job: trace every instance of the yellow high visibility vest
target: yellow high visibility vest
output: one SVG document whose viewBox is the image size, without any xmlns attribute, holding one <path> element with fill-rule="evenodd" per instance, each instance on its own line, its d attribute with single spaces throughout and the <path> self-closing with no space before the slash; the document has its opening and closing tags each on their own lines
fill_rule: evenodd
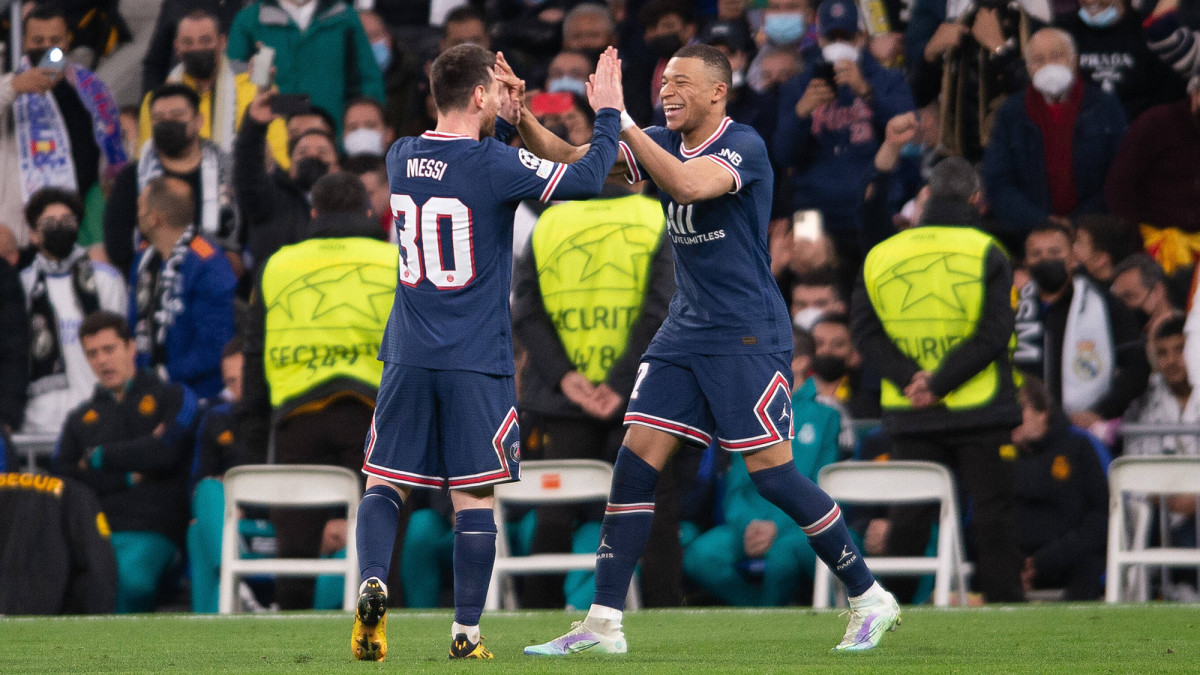
<svg viewBox="0 0 1200 675">
<path fill-rule="evenodd" d="M 640 316 L 652 261 L 661 243 L 666 224 L 659 201 L 641 195 L 568 202 L 548 208 L 539 219 L 532 235 L 531 246 L 537 268 L 539 285 L 545 308 L 569 357 L 576 369 L 594 383 L 603 382 L 612 366 L 624 353 L 631 328 Z"/>
<path fill-rule="evenodd" d="M 262 275 L 261 291 L 266 312 L 264 367 L 273 408 L 336 377 L 349 377 L 378 388 L 384 366 L 377 356 L 394 299 L 397 281 L 398 251 L 394 245 L 363 237 L 312 239 L 284 247 L 269 258 Z"/>
<path fill-rule="evenodd" d="M 867 256 L 863 266 L 864 283 L 872 305 L 885 331 L 899 349 L 918 363 L 924 371 L 936 372 L 948 352 L 975 333 L 984 304 L 986 264 L 989 248 L 996 244 L 992 237 L 978 230 L 962 227 L 924 226 L 901 232 L 874 247 Z M 976 408 L 990 403 L 1000 387 L 1000 372 L 994 362 L 943 398 L 943 403 L 950 411 Z M 881 406 L 887 410 L 903 410 L 912 406 L 902 392 L 907 383 L 895 383 L 885 378 L 882 383 Z"/>
</svg>

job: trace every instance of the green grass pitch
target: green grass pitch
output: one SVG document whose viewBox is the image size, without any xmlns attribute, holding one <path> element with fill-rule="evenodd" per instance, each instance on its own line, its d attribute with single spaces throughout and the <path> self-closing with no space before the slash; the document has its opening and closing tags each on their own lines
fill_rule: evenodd
<svg viewBox="0 0 1200 675">
<path fill-rule="evenodd" d="M 450 612 L 389 612 L 389 654 L 384 664 L 354 662 L 349 652 L 350 614 L 318 613 L 223 617 L 162 614 L 130 617 L 0 618 L 0 673 L 373 673 L 377 672 L 576 673 L 744 672 L 748 673 L 933 672 L 1112 672 L 1117 673 L 1200 672 L 1200 605 L 1113 606 L 1082 604 L 939 610 L 928 608 L 906 608 L 902 626 L 871 653 L 833 655 L 828 649 L 840 639 L 846 622 L 834 612 L 816 612 L 801 608 L 774 610 L 698 609 L 641 611 L 625 617 L 631 654 L 615 657 L 581 655 L 570 659 L 524 657 L 521 647 L 553 638 L 566 630 L 581 613 L 523 612 L 486 614 L 481 626 L 496 659 L 489 662 L 448 662 Z"/>
</svg>

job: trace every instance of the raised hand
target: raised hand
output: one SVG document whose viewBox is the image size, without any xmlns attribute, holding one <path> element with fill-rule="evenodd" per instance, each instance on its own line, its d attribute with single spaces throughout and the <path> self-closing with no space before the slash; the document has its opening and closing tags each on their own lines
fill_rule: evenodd
<svg viewBox="0 0 1200 675">
<path fill-rule="evenodd" d="M 892 117 L 887 123 L 885 133 L 885 143 L 899 147 L 903 146 L 915 138 L 918 126 L 916 115 L 912 111 Z"/>
<path fill-rule="evenodd" d="M 499 115 L 514 126 L 519 122 L 521 109 L 524 103 L 525 93 L 525 82 L 517 77 L 501 52 L 497 52 L 496 63 L 493 70 L 493 75 L 505 88 L 507 94 L 500 104 Z"/>
<path fill-rule="evenodd" d="M 598 111 L 604 108 L 613 108 L 617 110 L 624 110 L 623 93 L 621 75 L 621 62 L 617 57 L 617 50 L 609 46 L 600 56 L 595 73 L 590 76 L 587 85 L 587 94 L 589 102 L 594 110 Z"/>
</svg>

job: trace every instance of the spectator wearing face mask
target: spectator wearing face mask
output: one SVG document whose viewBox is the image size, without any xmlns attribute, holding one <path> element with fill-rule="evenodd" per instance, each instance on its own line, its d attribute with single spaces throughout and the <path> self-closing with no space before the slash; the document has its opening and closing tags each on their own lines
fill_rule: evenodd
<svg viewBox="0 0 1200 675">
<path fill-rule="evenodd" d="M 1082 78 L 1090 81 L 1106 93 L 1117 96 L 1130 123 L 1149 107 L 1175 101 L 1184 95 L 1185 81 L 1147 47 L 1140 16 L 1128 9 L 1126 0 L 1083 0 L 1077 12 L 1061 24 L 1075 39 L 1079 53 L 1079 71 Z"/>
<path fill-rule="evenodd" d="M 1168 280 L 1161 266 L 1147 254 L 1139 252 L 1124 259 L 1113 269 L 1110 292 L 1135 314 L 1139 324 L 1152 333 L 1154 327 L 1178 312 L 1168 285 Z"/>
<path fill-rule="evenodd" d="M 188 13 L 179 20 L 174 32 L 174 57 L 179 63 L 165 74 L 165 82 L 182 84 L 196 91 L 199 96 L 200 138 L 211 141 L 224 153 L 232 152 L 234 138 L 245 109 L 257 92 L 247 72 L 236 72 L 224 54 L 227 40 L 217 16 L 202 9 L 197 9 Z M 286 131 L 281 121 L 270 126 L 267 137 L 273 159 L 284 167 L 288 163 Z M 152 136 L 153 124 L 150 111 L 152 92 L 147 91 L 140 108 L 135 156 Z"/>
<path fill-rule="evenodd" d="M 408 129 L 417 115 L 417 108 L 423 96 L 420 89 L 423 78 L 418 60 L 413 51 L 400 42 L 377 12 L 369 10 L 359 10 L 359 18 L 371 47 L 373 57 L 382 74 L 385 94 L 384 104 L 384 116 L 387 126 L 394 130 Z"/>
<path fill-rule="evenodd" d="M 142 94 L 148 93 L 166 80 L 172 64 L 172 59 L 175 54 L 176 33 L 180 21 L 186 16 L 196 11 L 202 11 L 217 18 L 219 23 L 219 32 L 223 35 L 227 34 L 236 14 L 244 3 L 225 0 L 164 0 L 161 5 L 150 41 L 142 61 Z"/>
<path fill-rule="evenodd" d="M 586 85 L 589 76 L 595 69 L 596 61 L 588 55 L 581 52 L 562 51 L 550 61 L 547 71 L 544 91 L 550 93 L 569 93 L 582 97 L 586 97 Z"/>
<path fill-rule="evenodd" d="M 267 174 L 262 140 L 269 123 L 278 118 L 269 105 L 276 92 L 266 92 L 258 95 L 250 105 L 235 144 L 235 188 L 238 201 L 246 217 L 247 248 L 254 266 L 260 266 L 280 247 L 303 240 L 310 217 L 309 197 L 313 184 L 325 174 L 340 171 L 340 165 L 334 138 L 322 131 L 313 130 L 300 133 L 290 142 L 291 165 L 287 171 L 277 169 Z"/>
<path fill-rule="evenodd" d="M 87 362 L 78 338 L 78 328 L 84 317 L 101 308 L 125 317 L 128 299 L 125 282 L 117 270 L 106 264 L 92 261 L 77 243 L 84 207 L 75 193 L 53 186 L 36 191 L 25 209 L 31 238 L 38 251 L 32 265 L 23 270 L 20 276 L 29 316 L 30 352 L 30 388 L 22 432 L 58 434 L 70 411 L 91 395 L 97 380 Z"/>
<path fill-rule="evenodd" d="M 1149 372 L 1140 325 L 1132 313 L 1110 293 L 1083 274 L 1074 273 L 1077 263 L 1072 252 L 1069 233 L 1063 226 L 1047 223 L 1034 228 L 1025 239 L 1025 265 L 1031 279 L 1017 291 L 1014 365 L 1021 370 L 1044 380 L 1050 394 L 1079 427 L 1092 431 L 1104 441 L 1107 431 L 1101 422 L 1120 417 L 1131 402 L 1144 391 Z"/>
<path fill-rule="evenodd" d="M 692 4 L 683 0 L 651 0 L 640 10 L 639 19 L 644 29 L 643 38 L 652 55 L 651 59 L 644 61 L 625 62 L 624 87 L 626 107 L 631 117 L 641 125 L 649 125 L 660 106 L 659 95 L 662 75 L 670 58 L 681 48 L 691 42 L 697 34 L 698 29 Z"/>
<path fill-rule="evenodd" d="M 881 412 L 879 402 L 880 395 L 878 377 L 864 370 L 864 361 L 851 336 L 850 319 L 846 314 L 829 312 L 823 315 L 812 324 L 811 333 L 816 344 L 811 366 L 812 375 L 817 392 L 817 400 L 841 411 L 845 426 L 840 442 L 846 452 L 852 451 L 854 446 L 853 428 L 849 424 L 855 419 L 878 419 Z"/>
<path fill-rule="evenodd" d="M 342 140 L 342 145 L 346 155 L 350 157 L 365 155 L 382 157 L 395 140 L 395 132 L 386 124 L 383 105 L 373 99 L 365 98 L 353 99 L 348 105 L 344 114 L 344 134 Z"/>
<path fill-rule="evenodd" d="M 822 213 L 826 233 L 833 239 L 841 259 L 853 270 L 866 252 L 862 236 L 859 210 L 863 199 L 862 187 L 872 170 L 873 158 L 882 141 L 884 125 L 894 116 L 913 110 L 912 95 L 901 73 L 883 68 L 865 48 L 866 34 L 860 30 L 857 6 L 848 0 L 826 0 L 817 11 L 821 57 L 810 61 L 804 71 L 781 89 L 778 112 L 779 120 L 772 146 L 774 163 L 790 172 L 794 210 L 816 209 Z"/>
<path fill-rule="evenodd" d="M 197 233 L 203 235 L 226 251 L 232 265 L 241 266 L 240 213 L 234 202 L 234 169 L 231 157 L 211 141 L 202 138 L 200 132 L 203 122 L 196 90 L 182 83 L 167 83 L 154 90 L 148 97 L 149 117 L 152 127 L 151 139 L 143 147 L 137 161 L 126 166 L 116 178 L 104 213 L 105 247 L 109 260 L 126 274 L 142 241 L 135 231 L 138 196 L 153 179 L 162 176 L 178 178 L 190 186 L 195 197 L 192 223 Z"/>
<path fill-rule="evenodd" d="M 760 27 L 754 37 L 758 52 L 748 68 L 746 77 L 752 87 L 759 91 L 768 90 L 770 78 L 765 62 L 772 51 L 786 52 L 797 58 L 802 57 L 806 60 L 816 57 L 818 52 L 815 8 L 805 0 L 769 0 L 760 17 Z"/>
<path fill-rule="evenodd" d="M 1081 215 L 1105 212 L 1103 184 L 1126 128 L 1125 117 L 1118 101 L 1078 76 L 1078 55 L 1072 37 L 1060 29 L 1041 29 L 1030 38 L 1025 59 L 1032 85 L 1008 98 L 998 112 L 981 170 L 987 194 L 996 222 L 995 229 L 1017 240 L 1037 225 L 1048 220 L 1065 225 Z"/>
</svg>

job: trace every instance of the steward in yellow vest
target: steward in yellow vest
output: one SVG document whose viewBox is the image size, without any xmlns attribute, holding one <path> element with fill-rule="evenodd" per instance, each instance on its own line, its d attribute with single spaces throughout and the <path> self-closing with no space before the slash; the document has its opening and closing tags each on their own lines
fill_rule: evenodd
<svg viewBox="0 0 1200 675">
<path fill-rule="evenodd" d="M 969 200 L 979 192 L 974 168 L 962 158 L 947 158 L 933 168 L 927 189 L 930 195 L 916 226 L 880 242 L 868 253 L 852 299 L 851 334 L 861 354 L 883 377 L 881 399 L 884 427 L 890 438 L 892 459 L 932 461 L 949 465 L 972 504 L 977 561 L 973 586 L 991 602 L 1022 602 L 1021 573 L 1023 561 L 1019 547 L 1013 471 L 1017 454 L 1010 433 L 1022 420 L 1013 381 L 1010 351 L 1015 321 L 1011 300 L 1012 271 L 1006 254 L 992 237 L 978 230 L 979 214 Z M 892 506 L 885 555 L 920 555 L 926 544 L 936 506 Z M 917 581 L 898 579 L 888 585 L 900 597 L 908 599 Z M 888 142 L 898 147 L 906 141 L 895 118 L 888 124 Z"/>
<path fill-rule="evenodd" d="M 246 331 L 243 417 L 279 422 L 289 417 L 321 410 L 334 399 L 352 397 L 373 410 L 383 365 L 376 357 L 391 307 L 397 282 L 398 248 L 381 240 L 382 233 L 377 221 L 367 216 L 364 202 L 358 202 L 358 212 L 324 211 L 314 185 L 314 215 L 307 240 L 281 248 L 263 266 L 260 281 L 252 297 Z M 362 192 L 361 181 L 349 174 L 331 174 L 325 190 L 354 181 Z M 266 441 L 265 427 L 243 435 L 250 447 Z M 355 202 L 353 196 L 325 194 L 325 198 Z"/>
<path fill-rule="evenodd" d="M 971 226 L 979 219 L 970 205 L 930 197 L 923 225 L 898 233 L 874 247 L 867 255 L 853 300 L 851 333 L 860 351 L 883 377 L 881 399 L 884 419 L 894 432 L 919 432 L 1020 422 L 1009 348 L 1015 322 L 1010 300 L 1012 271 L 1006 254 L 991 236 Z M 910 396 L 918 390 L 930 396 Z"/>
</svg>

